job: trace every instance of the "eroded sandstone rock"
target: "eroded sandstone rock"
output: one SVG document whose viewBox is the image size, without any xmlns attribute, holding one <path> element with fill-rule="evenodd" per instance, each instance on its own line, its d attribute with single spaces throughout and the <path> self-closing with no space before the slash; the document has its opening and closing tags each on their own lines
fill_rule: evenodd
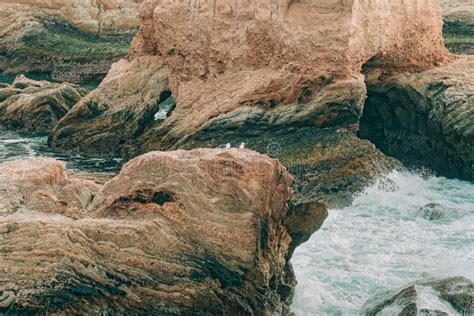
<svg viewBox="0 0 474 316">
<path fill-rule="evenodd" d="M 250 148 L 278 157 L 303 183 L 300 187 L 311 191 L 301 195 L 301 199 L 323 201 L 335 206 L 339 200 L 344 204 L 373 177 L 400 165 L 393 159 L 387 158 L 371 145 L 357 138 L 358 125 L 366 94 L 364 78 L 360 73 L 362 65 L 367 62 L 394 71 L 420 70 L 452 60 L 443 45 L 441 11 L 435 1 L 384 1 L 375 3 L 371 1 L 277 2 L 231 3 L 151 1 L 144 3 L 141 14 L 141 28 L 133 42 L 129 56 L 116 64 L 99 88 L 79 103 L 60 123 L 50 138 L 50 144 L 57 149 L 94 155 L 117 155 L 132 157 L 151 150 L 166 150 L 180 148 L 215 147 L 230 142 L 237 145 L 244 141 Z M 165 119 L 154 120 L 162 101 L 172 95 L 176 105 Z"/>
<path fill-rule="evenodd" d="M 34 72 L 49 75 L 55 80 L 82 83 L 86 82 L 91 84 L 101 80 L 109 70 L 111 64 L 125 55 L 129 44 L 138 27 L 138 10 L 141 0 L 103 0 L 83 1 L 79 0 L 49 1 L 23 0 L 19 1 L 5 0 L 0 3 L 0 71 L 10 74 L 18 74 Z"/>
<path fill-rule="evenodd" d="M 0 216 L 4 216 L 22 210 L 27 209 L 47 213 L 56 213 L 75 218 L 80 217 L 85 208 L 91 203 L 93 198 L 98 192 L 99 186 L 92 181 L 75 178 L 66 178 L 64 164 L 53 159 L 49 158 L 40 158 L 38 159 L 17 160 L 0 164 Z"/>
<path fill-rule="evenodd" d="M 328 213 L 322 205 L 289 206 L 293 178 L 278 161 L 249 150 L 198 149 L 192 151 L 152 152 L 134 159 L 127 163 L 119 175 L 94 192 L 93 202 L 85 204 L 83 210 L 61 214 L 53 203 L 36 204 L 38 192 L 47 191 L 58 198 L 64 190 L 63 185 L 74 180 L 65 177 L 63 165 L 49 158 L 25 162 L 16 161 L 0 165 L 0 171 L 10 179 L 19 173 L 21 180 L 7 180 L 0 192 L 0 202 L 11 196 L 21 197 L 15 204 L 3 205 L 7 212 L 0 215 L 0 269 L 2 273 L 0 284 L 0 313 L 79 313 L 96 314 L 113 313 L 196 314 L 285 314 L 292 299 L 295 281 L 290 261 L 292 250 L 317 230 Z M 17 188 L 22 194 L 11 192 L 11 187 Z M 86 185 L 73 185 L 83 191 Z M 78 219 L 71 218 L 70 213 L 77 214 Z"/>
<path fill-rule="evenodd" d="M 45 81 L 39 81 L 31 80 L 23 76 L 18 76 L 11 85 L 7 85 L 0 89 L 0 127 L 7 127 L 19 131 L 40 134 L 48 134 L 63 116 L 83 97 L 87 94 L 87 90 L 83 89 L 78 86 L 66 83 L 58 84 Z"/>
</svg>

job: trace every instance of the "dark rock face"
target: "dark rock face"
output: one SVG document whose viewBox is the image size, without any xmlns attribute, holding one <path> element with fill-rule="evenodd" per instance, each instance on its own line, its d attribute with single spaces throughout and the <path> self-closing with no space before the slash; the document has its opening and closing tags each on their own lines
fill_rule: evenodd
<svg viewBox="0 0 474 316">
<path fill-rule="evenodd" d="M 36 81 L 28 79 L 23 76 L 18 76 L 11 85 L 6 85 L 0 88 L 0 127 L 12 129 L 17 131 L 38 134 L 48 134 L 63 116 L 83 97 L 87 94 L 87 90 L 83 89 L 78 86 L 66 83 L 60 84 L 50 83 L 46 81 Z"/>
<path fill-rule="evenodd" d="M 399 159 L 409 165 L 417 167 L 427 167 L 444 176 L 470 180 L 474 179 L 474 74 L 474 60 L 467 58 L 462 58 L 457 61 L 446 66 L 415 74 L 400 74 L 387 78 L 376 72 L 368 75 L 368 97 L 361 122 L 360 136 L 370 140 L 385 153 Z"/>
<path fill-rule="evenodd" d="M 417 298 L 424 295 L 423 288 L 427 288 L 435 292 L 441 301 L 446 303 L 462 315 L 471 315 L 474 311 L 474 283 L 470 280 L 463 277 L 450 277 L 443 279 L 435 279 L 421 280 L 407 286 L 400 290 L 393 291 L 389 291 L 375 295 L 366 302 L 361 311 L 361 315 L 373 316 L 378 315 L 385 315 L 385 313 L 402 316 L 435 315 L 439 316 L 450 315 L 450 311 L 431 310 L 417 306 Z"/>
<path fill-rule="evenodd" d="M 376 295 L 370 299 L 364 305 L 361 312 L 361 315 L 368 316 L 384 315 L 384 309 L 388 309 L 392 307 L 392 306 L 396 306 L 397 310 L 396 312 L 392 311 L 391 315 L 408 316 L 417 316 L 418 310 L 416 304 L 416 289 L 414 285 L 412 285 L 398 291 L 392 292 L 387 292 Z"/>
<path fill-rule="evenodd" d="M 443 29 L 443 36 L 445 40 L 446 47 L 452 52 L 460 54 L 474 54 L 474 7 L 471 0 L 438 0 L 443 9 L 443 18 L 444 22 Z"/>
<path fill-rule="evenodd" d="M 8 162 L 0 165 L 0 174 L 5 178 L 0 183 L 0 265 L 2 275 L 0 286 L 0 314 L 146 314 L 169 315 L 287 315 L 296 282 L 290 261 L 293 250 L 319 228 L 328 213 L 323 205 L 290 205 L 293 178 L 278 161 L 246 149 L 199 149 L 191 151 L 152 152 L 134 159 L 126 164 L 120 174 L 103 185 L 65 174 L 63 164 L 52 159 Z"/>
</svg>

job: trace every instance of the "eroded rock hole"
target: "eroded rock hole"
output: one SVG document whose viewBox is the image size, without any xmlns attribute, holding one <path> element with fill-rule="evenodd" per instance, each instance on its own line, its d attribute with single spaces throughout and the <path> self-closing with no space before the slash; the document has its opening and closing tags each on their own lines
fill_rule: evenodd
<svg viewBox="0 0 474 316">
<path fill-rule="evenodd" d="M 125 197 L 121 197 L 119 200 L 120 204 L 124 204 L 132 202 L 143 204 L 153 203 L 157 204 L 161 206 L 168 202 L 175 202 L 176 200 L 173 193 L 166 191 L 138 190 L 133 195 Z"/>
<path fill-rule="evenodd" d="M 172 193 L 161 191 L 157 192 L 155 192 L 152 197 L 152 202 L 156 204 L 162 205 L 167 202 L 175 202 L 175 199 Z"/>
<path fill-rule="evenodd" d="M 160 96 L 158 103 L 158 110 L 155 114 L 154 116 L 154 120 L 157 121 L 163 120 L 170 116 L 172 112 L 175 108 L 176 106 L 174 98 L 171 92 L 171 91 L 166 90 L 168 91 L 163 91 Z"/>
</svg>

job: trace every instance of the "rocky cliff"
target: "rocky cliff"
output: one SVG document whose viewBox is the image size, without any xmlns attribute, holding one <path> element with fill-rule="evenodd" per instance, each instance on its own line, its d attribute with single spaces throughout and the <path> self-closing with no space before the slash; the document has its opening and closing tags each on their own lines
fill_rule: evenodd
<svg viewBox="0 0 474 316">
<path fill-rule="evenodd" d="M 136 158 L 126 164 L 120 174 L 102 186 L 75 176 L 66 177 L 63 164 L 52 159 L 8 162 L 0 165 L 0 267 L 2 274 L 0 285 L 0 313 L 11 314 L 124 314 L 195 315 L 252 314 L 263 315 L 286 314 L 293 295 L 295 280 L 290 261 L 293 250 L 319 228 L 328 211 L 320 204 L 289 205 L 292 194 L 291 185 L 293 178 L 279 162 L 249 150 L 198 150 L 194 151 L 154 152 Z"/>
<path fill-rule="evenodd" d="M 12 74 L 22 74 L 30 72 L 35 72 L 50 75 L 52 79 L 60 81 L 85 82 L 92 81 L 100 81 L 110 68 L 111 63 L 123 57 L 127 52 L 128 46 L 138 27 L 138 11 L 141 0 L 101 0 L 86 1 L 70 0 L 66 1 L 7 0 L 0 2 L 0 71 Z"/>
<path fill-rule="evenodd" d="M 456 53 L 474 54 L 474 3 L 470 0 L 438 0 L 443 9 L 444 29 L 443 33 L 447 47 L 452 51 Z"/>
<path fill-rule="evenodd" d="M 385 76 L 376 71 L 367 74 L 368 96 L 361 123 L 360 136 L 370 140 L 385 153 L 398 158 L 407 164 L 420 168 L 427 167 L 444 176 L 470 180 L 474 180 L 474 58 L 465 57 L 446 66 L 428 70 L 419 73 L 409 74 L 402 73 L 391 76 Z"/>
<path fill-rule="evenodd" d="M 141 28 L 134 40 L 128 57 L 115 64 L 99 88 L 81 101 L 60 123 L 49 140 L 54 148 L 93 155 L 119 155 L 130 157 L 152 150 L 165 150 L 177 148 L 214 147 L 230 142 L 237 145 L 244 141 L 249 147 L 279 158 L 297 177 L 302 200 L 323 200 L 330 204 L 347 203 L 354 192 L 364 187 L 371 178 L 400 165 L 394 160 L 386 157 L 368 142 L 357 139 L 357 133 L 366 95 L 366 89 L 361 67 L 367 63 L 393 72 L 422 70 L 452 60 L 443 45 L 441 11 L 435 1 L 413 1 L 339 1 L 301 2 L 259 1 L 246 3 L 147 1 L 141 10 Z M 163 104 L 171 96 L 174 103 L 161 119 L 155 119 Z"/>
</svg>

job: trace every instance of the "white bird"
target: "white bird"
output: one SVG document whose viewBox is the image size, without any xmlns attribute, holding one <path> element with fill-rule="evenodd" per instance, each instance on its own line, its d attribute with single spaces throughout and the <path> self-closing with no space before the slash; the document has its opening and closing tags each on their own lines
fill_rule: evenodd
<svg viewBox="0 0 474 316">
<path fill-rule="evenodd" d="M 227 143 L 225 147 L 226 149 L 230 149 L 231 148 L 231 144 L 229 143 Z"/>
<path fill-rule="evenodd" d="M 239 147 L 239 149 L 244 149 L 245 148 L 245 144 L 246 143 L 242 142 Z"/>
</svg>

